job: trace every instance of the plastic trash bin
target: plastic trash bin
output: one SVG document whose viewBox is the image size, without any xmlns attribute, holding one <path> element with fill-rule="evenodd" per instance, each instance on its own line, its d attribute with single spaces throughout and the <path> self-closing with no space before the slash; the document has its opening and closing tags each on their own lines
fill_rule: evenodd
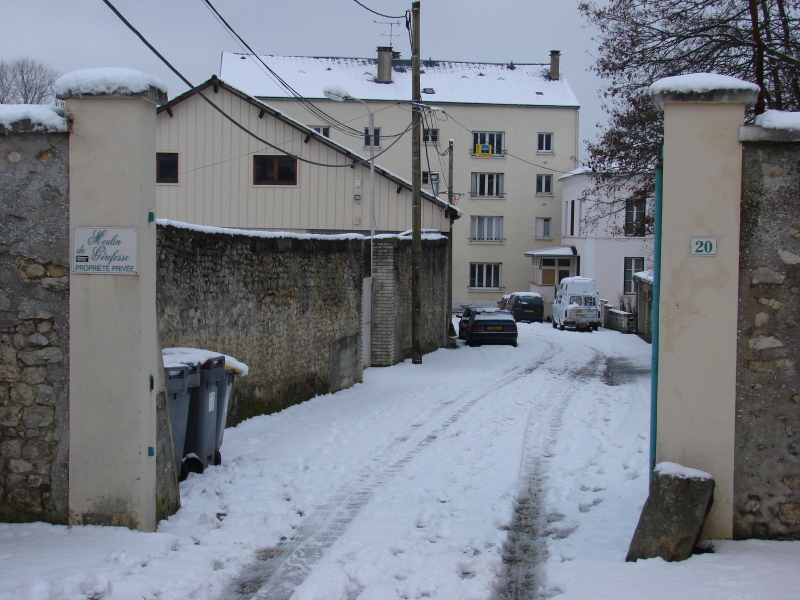
<svg viewBox="0 0 800 600">
<path fill-rule="evenodd" d="M 221 454 L 220 449 L 222 444 L 228 409 L 231 390 L 235 376 L 243 372 L 226 364 L 225 367 L 224 377 L 217 382 L 218 405 L 216 427 L 216 435 L 214 461 L 215 465 L 221 464 Z"/>
<path fill-rule="evenodd" d="M 210 464 L 214 464 L 214 456 L 216 451 L 218 400 L 218 389 L 217 382 L 225 377 L 225 358 L 222 354 L 201 362 L 199 370 L 199 384 L 191 389 L 190 403 L 184 452 L 184 461 L 189 471 L 200 473 Z"/>
<path fill-rule="evenodd" d="M 188 365 L 187 364 L 164 366 L 166 390 L 168 398 L 168 402 L 172 436 L 175 465 L 180 480 L 184 480 L 187 474 L 182 460 L 186 434 L 190 402 L 190 393 L 187 381 Z M 196 365 L 193 370 L 197 371 Z"/>
</svg>

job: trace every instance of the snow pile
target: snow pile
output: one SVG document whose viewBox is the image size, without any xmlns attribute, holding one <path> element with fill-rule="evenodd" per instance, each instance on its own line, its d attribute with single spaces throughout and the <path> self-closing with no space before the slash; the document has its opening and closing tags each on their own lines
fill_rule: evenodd
<svg viewBox="0 0 800 600">
<path fill-rule="evenodd" d="M 634 278 L 647 282 L 652 283 L 654 282 L 654 273 L 653 269 L 637 272 L 633 274 Z"/>
<path fill-rule="evenodd" d="M 673 462 L 660 462 L 654 469 L 654 473 L 676 478 L 685 479 L 708 480 L 713 479 L 713 476 L 706 472 L 700 470 L 689 468 Z"/>
<path fill-rule="evenodd" d="M 31 120 L 33 131 L 64 132 L 68 131 L 67 122 L 64 116 L 64 109 L 58 106 L 46 105 L 14 104 L 0 104 L 0 125 L 10 130 L 15 123 L 26 120 Z"/>
<path fill-rule="evenodd" d="M 730 76 L 708 73 L 695 73 L 690 74 L 663 78 L 653 83 L 650 87 L 650 94 L 655 95 L 665 93 L 704 93 L 716 90 L 747 91 L 758 92 L 760 88 L 756 85 Z"/>
<path fill-rule="evenodd" d="M 126 68 L 114 68 L 108 67 L 73 71 L 58 78 L 54 84 L 54 91 L 58 97 L 65 97 L 85 95 L 95 95 L 134 94 L 146 92 L 151 86 L 167 94 L 167 86 L 163 81 L 144 72 Z"/>
<path fill-rule="evenodd" d="M 800 130 L 800 112 L 791 112 L 775 110 L 766 110 L 763 114 L 756 116 L 754 121 L 754 125 L 767 129 L 772 129 L 791 130 L 796 131 Z"/>
<path fill-rule="evenodd" d="M 217 352 L 193 348 L 176 347 L 162 349 L 163 364 L 165 368 L 187 365 L 200 365 L 210 359 L 216 358 L 224 355 L 226 368 L 236 371 L 239 375 L 244 376 L 248 375 L 249 371 L 248 365 L 230 356 Z"/>
</svg>

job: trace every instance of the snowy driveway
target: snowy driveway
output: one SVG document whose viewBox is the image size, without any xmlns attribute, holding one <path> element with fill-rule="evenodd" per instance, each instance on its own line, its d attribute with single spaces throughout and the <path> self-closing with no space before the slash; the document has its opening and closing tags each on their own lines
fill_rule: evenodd
<svg viewBox="0 0 800 600">
<path fill-rule="evenodd" d="M 342 392 L 314 399 L 274 415 L 255 418 L 226 431 L 222 464 L 182 483 L 183 509 L 150 534 L 100 527 L 65 528 L 41 524 L 0 526 L 0 599 L 198 599 L 385 600 L 423 598 L 450 600 L 528 598 L 641 598 L 674 597 L 657 578 L 670 579 L 671 566 L 659 560 L 626 565 L 624 555 L 647 491 L 650 347 L 636 337 L 603 330 L 596 333 L 559 332 L 544 324 L 520 324 L 520 347 L 459 348 L 426 355 L 422 364 L 367 369 L 364 383 Z M 695 557 L 685 565 L 728 568 L 736 552 Z M 716 598 L 714 591 L 691 577 L 679 597 Z M 628 597 L 617 586 L 600 584 L 604 577 L 616 582 L 629 576 Z M 730 599 L 747 587 L 739 582 L 718 597 Z M 784 550 L 769 558 L 773 565 L 787 554 Z"/>
</svg>

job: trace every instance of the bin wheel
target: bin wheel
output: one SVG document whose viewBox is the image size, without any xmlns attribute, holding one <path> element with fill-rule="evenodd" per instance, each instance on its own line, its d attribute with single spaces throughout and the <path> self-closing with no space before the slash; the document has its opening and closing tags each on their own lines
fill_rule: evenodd
<svg viewBox="0 0 800 600">
<path fill-rule="evenodd" d="M 183 481 L 187 479 L 189 473 L 189 469 L 185 462 L 183 460 L 180 464 L 180 466 L 179 481 Z"/>
<path fill-rule="evenodd" d="M 219 449 L 217 449 L 214 454 L 213 460 L 213 464 L 216 465 L 221 465 L 221 453 Z"/>
<path fill-rule="evenodd" d="M 199 458 L 192 457 L 183 459 L 183 464 L 187 470 L 187 477 L 189 473 L 195 473 L 200 474 L 204 472 L 204 467 L 202 462 Z"/>
</svg>

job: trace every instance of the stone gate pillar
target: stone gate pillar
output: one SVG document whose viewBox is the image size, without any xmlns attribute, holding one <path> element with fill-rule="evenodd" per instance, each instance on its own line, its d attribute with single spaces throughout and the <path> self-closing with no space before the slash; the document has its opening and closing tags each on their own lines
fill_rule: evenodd
<svg viewBox="0 0 800 600">
<path fill-rule="evenodd" d="M 59 97 L 66 99 L 66 114 L 72 122 L 69 156 L 70 217 L 70 410 L 69 511 L 71 524 L 119 525 L 151 532 L 156 527 L 156 406 L 164 392 L 156 314 L 156 193 L 155 178 L 156 104 L 167 101 L 164 85 L 146 74 L 126 69 L 94 69 L 66 74 L 55 83 Z"/>
<path fill-rule="evenodd" d="M 704 530 L 704 538 L 730 538 L 732 534 L 735 418 L 736 414 L 736 363 L 742 149 L 738 136 L 746 106 L 756 102 L 758 86 L 729 77 L 703 73 L 662 79 L 651 87 L 654 104 L 664 112 L 664 180 L 663 185 L 657 392 L 658 396 L 656 462 L 671 461 L 712 474 L 716 481 L 714 503 Z"/>
</svg>

